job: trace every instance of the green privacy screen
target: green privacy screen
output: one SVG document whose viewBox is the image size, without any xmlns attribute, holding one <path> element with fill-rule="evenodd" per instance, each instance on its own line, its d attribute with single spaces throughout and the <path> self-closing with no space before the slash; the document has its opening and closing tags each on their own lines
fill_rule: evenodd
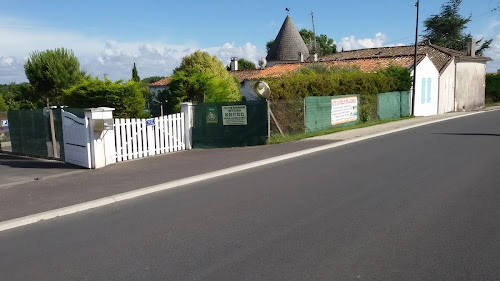
<svg viewBox="0 0 500 281">
<path fill-rule="evenodd" d="M 329 96 L 307 97 L 305 98 L 306 108 L 306 116 L 305 120 L 306 126 L 306 132 L 314 132 L 340 126 L 349 126 L 358 123 L 359 119 L 359 95 L 343 95 L 341 96 Z"/>
<path fill-rule="evenodd" d="M 51 147 L 50 138 L 50 129 L 49 124 L 48 111 L 41 109 L 36 109 L 32 110 L 11 110 L 8 112 L 9 128 L 11 140 L 12 152 L 22 154 L 40 157 L 49 157 L 48 146 Z"/>
<path fill-rule="evenodd" d="M 378 95 L 378 113 L 380 120 L 392 119 L 409 116 L 410 114 L 410 102 L 409 100 L 410 96 L 410 92 L 392 92 L 388 93 L 383 93 Z"/>
<path fill-rule="evenodd" d="M 14 153 L 44 158 L 50 158 L 54 157 L 50 128 L 49 113 L 47 109 L 19 110 L 10 110 L 8 113 L 9 128 L 11 141 L 12 151 Z M 54 119 L 54 126 L 55 130 L 57 155 L 60 159 L 64 159 L 63 132 L 62 126 L 61 109 L 53 109 Z M 71 108 L 64 108 L 65 111 L 71 112 L 80 117 L 84 117 L 83 109 Z"/>
<path fill-rule="evenodd" d="M 256 101 L 229 102 L 223 103 L 199 103 L 194 105 L 193 148 L 206 148 L 229 147 L 242 146 L 261 145 L 266 142 L 268 135 L 267 102 L 260 100 Z"/>
</svg>

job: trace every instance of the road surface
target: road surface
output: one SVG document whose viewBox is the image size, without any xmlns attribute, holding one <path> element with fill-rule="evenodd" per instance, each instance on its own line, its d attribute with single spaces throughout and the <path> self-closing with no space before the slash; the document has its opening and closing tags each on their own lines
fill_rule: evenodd
<svg viewBox="0 0 500 281">
<path fill-rule="evenodd" d="M 416 128 L 289 160 L 116 204 L 7 231 L 0 232 L 0 280 L 498 280 L 500 261 L 500 111 L 493 111 Z"/>
</svg>

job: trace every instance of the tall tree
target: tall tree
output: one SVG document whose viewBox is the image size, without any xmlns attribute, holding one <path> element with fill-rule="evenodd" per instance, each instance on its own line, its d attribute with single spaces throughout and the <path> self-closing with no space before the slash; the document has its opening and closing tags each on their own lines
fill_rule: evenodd
<svg viewBox="0 0 500 281">
<path fill-rule="evenodd" d="M 24 65 L 25 73 L 30 83 L 33 87 L 36 93 L 48 103 L 59 103 L 59 97 L 63 94 L 63 90 L 79 82 L 84 76 L 84 72 L 80 70 L 80 65 L 78 60 L 72 50 L 68 50 L 64 48 L 60 48 L 53 50 L 48 50 L 41 52 L 36 51 L 31 54 Z"/>
<path fill-rule="evenodd" d="M 460 51 L 466 51 L 467 40 L 472 37 L 470 33 L 465 33 L 466 26 L 471 20 L 471 16 L 466 18 L 460 15 L 459 11 L 462 0 L 449 0 L 448 2 L 442 5 L 440 14 L 432 15 L 424 21 L 425 33 L 423 36 L 424 41 L 428 40 L 432 43 L 441 46 Z M 491 39 L 483 41 L 484 37 L 476 42 L 477 45 L 481 44 L 476 51 L 478 55 L 482 55 L 483 51 L 489 48 L 492 41 Z"/>
<path fill-rule="evenodd" d="M 324 34 L 320 34 L 322 35 L 316 36 L 316 51 L 321 55 L 327 55 L 332 54 L 337 52 L 336 47 L 335 41 Z M 301 29 L 299 32 L 303 40 L 310 49 L 314 46 L 314 35 L 313 31 L 305 29 Z M 274 40 L 271 40 L 266 43 L 266 50 L 269 51 L 274 43 Z"/>
<path fill-rule="evenodd" d="M 136 82 L 140 82 L 141 80 L 138 74 L 138 73 L 135 62 L 134 61 L 134 65 L 132 71 L 132 80 Z"/>
<path fill-rule="evenodd" d="M 185 101 L 204 102 L 213 102 L 236 101 L 241 100 L 241 95 L 240 86 L 236 77 L 229 74 L 223 65 L 216 56 L 210 56 L 207 52 L 197 51 L 192 54 L 184 57 L 179 67 L 175 69 L 170 85 L 170 90 L 173 95 Z"/>
</svg>

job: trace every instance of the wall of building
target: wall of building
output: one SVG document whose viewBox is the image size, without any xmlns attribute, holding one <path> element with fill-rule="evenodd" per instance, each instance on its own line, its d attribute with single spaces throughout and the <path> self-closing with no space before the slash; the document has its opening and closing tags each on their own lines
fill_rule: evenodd
<svg viewBox="0 0 500 281">
<path fill-rule="evenodd" d="M 455 105 L 455 68 L 456 70 L 455 60 L 452 60 L 445 70 L 441 75 L 439 79 L 439 97 L 438 114 L 442 114 L 454 111 Z"/>
<path fill-rule="evenodd" d="M 439 80 L 439 72 L 429 58 L 425 57 L 417 66 L 417 73 L 415 89 L 415 97 L 414 116 L 425 116 L 434 115 L 438 113 L 438 102 Z"/>
<path fill-rule="evenodd" d="M 151 96 L 155 101 L 158 93 L 159 92 L 169 88 L 169 86 L 149 86 L 149 91 L 151 95 Z"/>
<path fill-rule="evenodd" d="M 485 81 L 486 69 L 484 63 L 470 62 L 458 62 L 456 65 L 456 111 L 468 111 L 483 108 L 485 104 Z"/>
</svg>

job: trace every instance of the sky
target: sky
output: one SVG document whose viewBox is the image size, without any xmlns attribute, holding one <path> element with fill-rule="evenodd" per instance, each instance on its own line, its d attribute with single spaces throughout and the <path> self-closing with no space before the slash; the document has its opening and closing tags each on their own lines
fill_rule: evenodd
<svg viewBox="0 0 500 281">
<path fill-rule="evenodd" d="M 319 0 L 311 2 L 278 0 L 269 1 L 255 0 L 169 1 L 89 0 L 85 1 L 63 0 L 0 0 L 0 84 L 27 82 L 23 66 L 30 53 L 63 47 L 72 50 L 79 60 L 82 68 L 95 77 L 106 77 L 114 81 L 130 79 L 132 67 L 135 61 L 140 78 L 155 76 L 169 76 L 180 63 L 183 57 L 199 49 L 217 56 L 226 66 L 233 56 L 256 62 L 266 55 L 265 43 L 275 38 L 287 14 L 285 8 L 290 8 L 290 15 L 298 29 L 312 29 L 311 12 L 314 13 L 316 34 L 325 34 L 336 42 L 338 51 L 375 47 L 414 44 L 416 13 L 415 0 L 391 0 L 379 1 L 357 0 L 343 1 Z M 468 24 L 466 32 L 477 38 L 493 39 L 492 47 L 483 55 L 491 57 L 493 61 L 487 63 L 487 72 L 496 72 L 500 67 L 500 0 L 463 0 L 460 11 L 463 16 L 471 16 L 472 21 Z M 439 14 L 441 5 L 447 0 L 420 0 L 419 35 L 423 34 L 423 20 L 434 14 Z"/>
</svg>

